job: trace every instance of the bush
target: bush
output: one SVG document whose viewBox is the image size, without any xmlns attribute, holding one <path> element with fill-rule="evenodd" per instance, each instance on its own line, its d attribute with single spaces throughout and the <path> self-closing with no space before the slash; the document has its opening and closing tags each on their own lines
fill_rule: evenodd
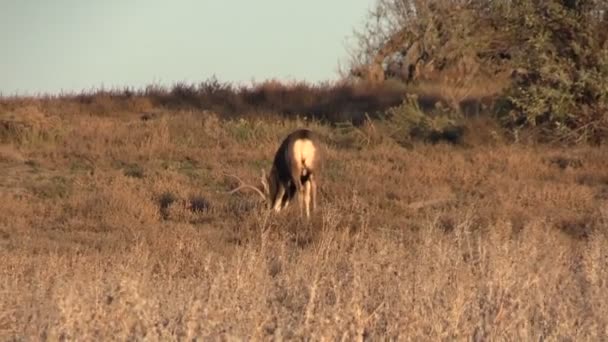
<svg viewBox="0 0 608 342">
<path fill-rule="evenodd" d="M 455 83 L 458 91 L 475 86 L 477 99 L 492 96 L 501 107 L 487 112 L 492 115 L 499 109 L 500 122 L 513 131 L 528 128 L 537 128 L 544 140 L 599 143 L 607 137 L 608 125 L 608 2 L 598 0 L 516 0 L 512 1 L 458 0 L 379 0 L 363 30 L 355 33 L 358 45 L 352 54 L 351 74 L 366 78 L 367 73 L 358 71 L 383 69 L 386 78 L 399 78 L 413 89 L 429 88 L 428 81 L 440 88 Z M 415 108 L 401 107 L 395 111 L 405 114 L 404 128 L 417 122 L 424 127 L 424 117 L 417 114 Z M 470 95 L 457 93 L 452 99 L 442 95 L 444 101 L 454 109 Z"/>
<path fill-rule="evenodd" d="M 6 144 L 25 145 L 44 144 L 56 141 L 60 137 L 61 133 L 56 118 L 49 117 L 42 112 L 35 106 L 27 106 L 18 108 L 13 111 L 0 111 L 0 143 Z"/>
<path fill-rule="evenodd" d="M 384 124 L 387 128 L 389 136 L 402 146 L 408 146 L 415 140 L 419 140 L 434 143 L 442 141 L 453 143 L 460 143 L 464 132 L 464 128 L 461 124 L 462 116 L 450 108 L 442 106 L 439 102 L 431 114 L 423 112 L 419 106 L 416 96 L 408 96 L 402 104 L 387 111 L 387 116 Z"/>
<path fill-rule="evenodd" d="M 505 95 L 512 105 L 511 114 L 503 118 L 512 126 L 538 126 L 544 138 L 575 142 L 599 142 L 606 137 L 605 133 L 608 128 L 608 52 L 600 38 L 601 17 L 593 16 L 590 11 L 595 7 L 585 8 L 586 1 L 579 1 L 577 5 L 569 6 L 567 1 L 554 1 L 531 2 L 522 0 L 513 2 L 512 10 L 505 12 L 509 23 L 514 30 L 514 37 L 521 37 L 519 42 L 515 42 L 520 48 L 514 56 L 513 63 L 515 67 L 525 71 L 515 79 Z"/>
</svg>

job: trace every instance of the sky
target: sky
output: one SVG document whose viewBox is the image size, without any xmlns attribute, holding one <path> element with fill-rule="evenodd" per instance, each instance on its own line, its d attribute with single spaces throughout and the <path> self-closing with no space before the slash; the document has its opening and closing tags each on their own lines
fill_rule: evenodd
<svg viewBox="0 0 608 342">
<path fill-rule="evenodd" d="M 5 95 L 34 95 L 128 86 L 138 88 L 151 84 L 171 85 L 177 82 L 197 83 L 215 76 L 219 81 L 243 84 L 271 79 L 317 82 L 337 78 L 338 63 L 347 61 L 347 48 L 354 29 L 363 28 L 366 13 L 373 4 L 374 0 L 175 0 L 171 1 L 153 0 L 0 0 L 0 94 Z"/>
</svg>

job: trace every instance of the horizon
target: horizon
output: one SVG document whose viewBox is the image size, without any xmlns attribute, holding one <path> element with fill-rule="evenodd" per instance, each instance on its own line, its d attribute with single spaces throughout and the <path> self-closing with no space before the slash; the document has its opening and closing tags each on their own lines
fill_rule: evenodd
<svg viewBox="0 0 608 342">
<path fill-rule="evenodd" d="M 53 3 L 40 1 L 10 3 L 0 14 L 0 36 L 6 43 L 0 66 L 0 96 L 12 96 L 53 95 L 99 89 L 143 88 L 149 85 L 169 87 L 178 83 L 196 84 L 214 78 L 221 82 L 244 85 L 272 80 L 314 83 L 337 80 L 339 63 L 346 61 L 348 41 L 354 30 L 359 29 L 374 0 L 340 1 L 326 3 L 316 0 L 300 6 L 272 0 L 263 3 L 237 2 L 198 3 L 192 0 L 182 0 L 168 5 L 157 0 L 120 2 L 115 0 L 103 3 L 80 3 L 74 0 L 59 0 Z"/>
</svg>

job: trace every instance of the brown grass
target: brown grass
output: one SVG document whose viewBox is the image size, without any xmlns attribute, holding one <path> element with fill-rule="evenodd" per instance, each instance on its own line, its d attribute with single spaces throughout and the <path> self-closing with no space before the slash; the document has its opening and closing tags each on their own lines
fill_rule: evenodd
<svg viewBox="0 0 608 342">
<path fill-rule="evenodd" d="M 371 84 L 363 82 L 330 82 L 315 84 L 303 82 L 280 82 L 271 80 L 245 86 L 239 86 L 210 79 L 198 84 L 177 83 L 171 87 L 157 86 L 149 86 L 143 89 L 102 89 L 57 95 L 46 95 L 34 97 L 0 97 L 0 110 L 17 110 L 25 106 L 44 108 L 49 113 L 63 115 L 67 113 L 106 116 L 122 116 L 127 113 L 135 113 L 148 116 L 155 114 L 155 110 L 160 107 L 175 111 L 186 110 L 208 110 L 218 114 L 221 118 L 236 118 L 246 116 L 264 116 L 271 112 L 273 117 L 285 117 L 304 116 L 332 123 L 349 120 L 360 123 L 364 120 L 366 112 L 373 116 L 378 112 L 401 103 L 406 90 L 404 84 L 397 82 L 387 82 L 383 84 Z M 0 128 L 3 120 L 0 116 Z"/>
<path fill-rule="evenodd" d="M 93 115 L 72 114 L 42 107 L 21 110 L 22 130 L 5 132 L 0 147 L 0 340 L 110 340 L 270 339 L 359 340 L 363 339 L 438 340 L 603 340 L 608 336 L 608 233 L 608 150 L 597 148 L 562 149 L 539 146 L 480 144 L 469 148 L 418 144 L 407 150 L 385 138 L 355 147 L 341 143 L 340 132 L 327 126 L 296 120 L 247 118 L 224 121 L 207 112 L 158 110 L 144 120 L 136 114 L 115 115 L 101 111 Z M 222 174 L 224 170 L 254 183 L 261 168 L 269 168 L 273 152 L 283 136 L 298 126 L 310 126 L 326 138 L 327 160 L 322 177 L 321 208 L 309 224 L 292 217 L 297 207 L 277 215 L 265 212 L 254 194 L 224 195 L 234 184 Z M 29 120 L 22 111 L 34 113 Z"/>
</svg>

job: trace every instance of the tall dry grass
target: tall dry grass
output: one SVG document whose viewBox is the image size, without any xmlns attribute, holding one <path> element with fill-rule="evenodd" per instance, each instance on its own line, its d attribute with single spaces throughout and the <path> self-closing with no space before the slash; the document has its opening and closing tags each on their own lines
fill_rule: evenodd
<svg viewBox="0 0 608 342">
<path fill-rule="evenodd" d="M 68 114 L 42 107 L 22 110 L 21 121 L 29 110 L 41 125 L 23 124 L 23 132 L 4 131 L 0 155 L 0 340 L 140 340 L 240 339 L 413 340 L 605 340 L 608 334 L 608 236 L 606 228 L 608 220 L 608 151 L 597 148 L 560 149 L 543 146 L 480 144 L 469 148 L 418 144 L 407 150 L 387 139 L 372 139 L 373 130 L 362 130 L 358 137 L 343 137 L 341 131 L 314 122 L 277 119 L 239 119 L 224 121 L 207 112 L 158 112 L 142 120 L 141 115 Z M 222 172 L 234 173 L 253 184 L 263 168 L 268 168 L 281 138 L 298 126 L 309 126 L 321 134 L 327 147 L 327 159 L 322 177 L 321 209 L 308 224 L 294 217 L 297 207 L 278 215 L 265 212 L 254 194 L 224 195 L 234 185 Z"/>
</svg>

